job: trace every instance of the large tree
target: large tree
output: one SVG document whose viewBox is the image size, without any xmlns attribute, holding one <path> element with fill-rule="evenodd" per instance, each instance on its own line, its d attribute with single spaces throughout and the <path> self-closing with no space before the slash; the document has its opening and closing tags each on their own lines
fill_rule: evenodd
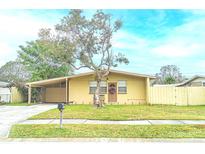
<svg viewBox="0 0 205 154">
<path fill-rule="evenodd" d="M 158 84 L 172 84 L 179 83 L 183 81 L 184 81 L 185 78 L 180 71 L 180 69 L 175 65 L 164 65 L 166 66 L 162 66 L 160 69 L 160 73 L 157 73 L 156 76 L 156 81 L 154 81 Z"/>
<path fill-rule="evenodd" d="M 52 78 L 64 76 L 66 76 L 72 73 L 72 69 L 68 66 L 70 65 L 61 65 L 57 62 L 48 54 L 48 50 L 50 50 L 50 47 L 37 40 L 35 41 L 27 42 L 25 46 L 20 46 L 20 50 L 18 52 L 19 54 L 18 59 L 25 68 L 30 72 L 30 76 L 29 81 L 35 81 Z M 41 92 L 41 88 L 36 88 L 32 90 L 32 101 L 40 101 L 41 97 L 40 92 Z M 25 90 L 24 93 L 26 93 Z"/>
<path fill-rule="evenodd" d="M 65 65 L 71 65 L 75 69 L 87 68 L 95 72 L 95 78 L 97 82 L 97 86 L 94 99 L 94 104 L 97 106 L 103 106 L 99 99 L 100 91 L 100 84 L 104 77 L 108 75 L 111 67 L 117 67 L 119 63 L 123 63 L 128 64 L 129 62 L 127 58 L 121 53 L 114 52 L 112 46 L 112 42 L 113 34 L 121 28 L 122 24 L 120 20 L 113 21 L 110 14 L 106 14 L 100 10 L 96 11 L 92 17 L 86 18 L 83 14 L 82 10 L 71 10 L 68 15 L 63 18 L 60 23 L 55 26 L 54 32 L 49 29 L 42 29 L 40 32 L 40 38 L 43 43 L 48 45 L 51 49 L 51 54 L 61 63 Z"/>
<path fill-rule="evenodd" d="M 63 65 L 63 66 L 57 63 L 48 53 L 49 48 L 37 40 L 37 41 L 26 42 L 26 46 L 19 46 L 20 48 L 19 52 L 18 50 L 19 55 L 18 58 L 21 63 L 28 69 L 31 74 L 30 81 L 34 81 L 52 78 L 64 76 L 69 75 L 72 71 L 73 70 L 69 68 L 69 65 Z"/>
</svg>

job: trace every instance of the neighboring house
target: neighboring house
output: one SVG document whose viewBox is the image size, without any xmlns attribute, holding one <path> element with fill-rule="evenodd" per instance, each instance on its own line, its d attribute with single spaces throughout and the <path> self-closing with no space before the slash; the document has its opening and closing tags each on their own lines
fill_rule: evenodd
<svg viewBox="0 0 205 154">
<path fill-rule="evenodd" d="M 9 87 L 8 89 L 9 83 L 0 81 L 0 102 L 10 102 L 11 100 L 11 93 Z"/>
<path fill-rule="evenodd" d="M 153 87 L 205 87 L 205 76 L 203 76 L 197 75 L 181 83 L 171 84 L 154 84 Z"/>
<path fill-rule="evenodd" d="M 42 102 L 54 103 L 59 102 L 72 102 L 80 104 L 88 104 L 93 102 L 93 97 L 96 87 L 96 83 L 94 75 L 94 72 L 90 72 L 86 73 L 83 73 L 66 77 L 57 78 L 28 83 L 26 84 L 29 88 L 29 92 L 28 99 L 29 103 L 31 100 L 31 91 L 32 87 L 41 87 L 41 94 Z M 142 103 L 146 103 L 148 98 L 148 89 L 150 86 L 150 79 L 156 78 L 153 76 L 141 74 L 127 72 L 121 71 L 111 70 L 109 74 L 101 83 L 101 98 L 105 103 L 122 104 Z"/>
<path fill-rule="evenodd" d="M 195 75 L 197 76 L 195 76 L 188 80 L 184 82 L 178 84 L 177 87 L 180 87 L 184 86 L 188 87 L 186 86 L 191 87 L 205 87 L 205 76 Z"/>
<path fill-rule="evenodd" d="M 18 89 L 19 88 L 17 88 L 13 86 L 11 88 L 10 83 L 0 81 L 0 103 L 5 102 L 7 103 L 12 102 L 21 102 L 25 101 L 25 98 L 24 97 Z"/>
</svg>

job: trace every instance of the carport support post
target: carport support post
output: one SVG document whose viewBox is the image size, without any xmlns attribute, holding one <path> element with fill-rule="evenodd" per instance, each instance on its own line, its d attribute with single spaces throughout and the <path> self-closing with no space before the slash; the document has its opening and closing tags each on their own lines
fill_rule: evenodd
<svg viewBox="0 0 205 154">
<path fill-rule="evenodd" d="M 29 85 L 28 90 L 28 104 L 32 103 L 31 102 L 31 85 Z"/>
</svg>

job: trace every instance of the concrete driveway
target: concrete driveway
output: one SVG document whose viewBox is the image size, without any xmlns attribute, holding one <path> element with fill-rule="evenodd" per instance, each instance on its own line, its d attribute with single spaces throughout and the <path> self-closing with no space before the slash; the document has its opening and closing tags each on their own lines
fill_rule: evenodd
<svg viewBox="0 0 205 154">
<path fill-rule="evenodd" d="M 0 138 L 8 137 L 8 134 L 10 129 L 12 125 L 20 122 L 27 119 L 28 118 L 32 116 L 40 113 L 57 107 L 56 106 L 55 104 L 38 104 L 40 105 L 24 106 L 0 106 Z"/>
</svg>

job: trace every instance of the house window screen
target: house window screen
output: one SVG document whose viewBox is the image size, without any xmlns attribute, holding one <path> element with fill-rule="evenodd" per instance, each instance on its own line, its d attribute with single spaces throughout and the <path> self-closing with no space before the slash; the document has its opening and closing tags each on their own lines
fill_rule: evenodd
<svg viewBox="0 0 205 154">
<path fill-rule="evenodd" d="M 89 92 L 90 94 L 94 94 L 96 90 L 97 86 L 97 82 L 95 81 L 90 81 L 89 86 Z M 107 82 L 105 81 L 101 81 L 100 86 L 100 93 L 103 94 L 107 93 Z"/>
<path fill-rule="evenodd" d="M 90 94 L 94 94 L 96 90 L 97 84 L 97 82 L 95 81 L 90 81 L 89 85 L 89 89 L 90 93 L 89 91 Z"/>
<path fill-rule="evenodd" d="M 107 82 L 105 81 L 101 81 L 100 86 L 100 93 L 103 94 L 107 93 Z"/>
<path fill-rule="evenodd" d="M 126 81 L 118 81 L 118 93 L 122 93 L 123 95 L 123 93 L 127 93 L 127 85 Z"/>
</svg>

